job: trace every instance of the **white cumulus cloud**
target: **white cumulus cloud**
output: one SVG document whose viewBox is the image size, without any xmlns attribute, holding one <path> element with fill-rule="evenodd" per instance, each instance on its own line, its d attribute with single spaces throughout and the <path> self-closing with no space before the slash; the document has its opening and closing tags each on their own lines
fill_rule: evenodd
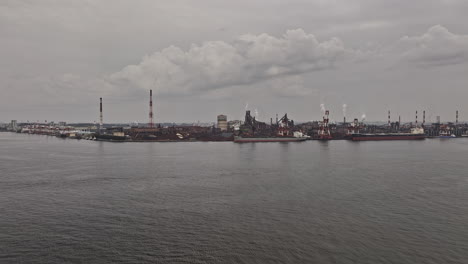
<svg viewBox="0 0 468 264">
<path fill-rule="evenodd" d="M 440 25 L 435 25 L 427 30 L 427 32 L 421 35 L 412 37 L 406 36 L 399 40 L 396 46 L 397 51 L 401 53 L 402 58 L 406 61 L 425 67 L 447 65 L 463 63 L 468 61 L 468 35 L 458 35 L 451 32 L 446 28 Z"/>
<path fill-rule="evenodd" d="M 108 81 L 115 85 L 146 89 L 154 88 L 161 93 L 176 94 L 196 93 L 202 91 L 210 91 L 223 88 L 242 85 L 249 85 L 274 79 L 298 75 L 304 73 L 332 68 L 351 51 L 346 50 L 342 41 L 336 38 L 321 42 L 312 34 L 308 34 L 301 29 L 287 31 L 282 37 L 276 37 L 266 34 L 255 35 L 251 34 L 243 35 L 231 42 L 217 41 L 207 41 L 200 45 L 194 44 L 186 51 L 176 46 L 172 46 L 144 57 L 140 64 L 127 66 L 120 71 L 107 76 Z"/>
</svg>

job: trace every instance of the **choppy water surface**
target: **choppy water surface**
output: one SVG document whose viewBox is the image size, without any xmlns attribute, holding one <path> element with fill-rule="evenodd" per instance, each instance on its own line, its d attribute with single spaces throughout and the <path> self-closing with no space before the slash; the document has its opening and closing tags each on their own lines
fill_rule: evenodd
<svg viewBox="0 0 468 264">
<path fill-rule="evenodd" d="M 466 263 L 468 256 L 468 139 L 385 142 L 349 142 L 345 141 L 290 143 L 113 143 L 67 140 L 43 136 L 0 133 L 0 263 L 101 263 L 105 262 L 136 263 L 428 263 Z"/>
</svg>

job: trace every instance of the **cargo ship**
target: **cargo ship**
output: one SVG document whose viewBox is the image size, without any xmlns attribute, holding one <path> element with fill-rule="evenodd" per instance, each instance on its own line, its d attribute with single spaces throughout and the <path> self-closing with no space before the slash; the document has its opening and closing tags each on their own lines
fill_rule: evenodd
<svg viewBox="0 0 468 264">
<path fill-rule="evenodd" d="M 421 140 L 426 138 L 426 136 L 423 129 L 421 128 L 413 128 L 410 133 L 380 133 L 370 134 L 360 133 L 352 134 L 351 136 L 351 140 L 356 141 L 361 141 L 382 140 Z"/>
<path fill-rule="evenodd" d="M 247 137 L 235 136 L 234 138 L 234 142 L 237 143 L 244 143 L 263 142 L 299 142 L 304 141 L 308 139 L 307 137 Z"/>
<path fill-rule="evenodd" d="M 112 134 L 97 134 L 94 138 L 98 141 L 106 141 L 121 142 L 128 141 L 129 139 L 129 137 L 123 134 L 125 133 L 122 132 L 115 132 Z"/>
</svg>

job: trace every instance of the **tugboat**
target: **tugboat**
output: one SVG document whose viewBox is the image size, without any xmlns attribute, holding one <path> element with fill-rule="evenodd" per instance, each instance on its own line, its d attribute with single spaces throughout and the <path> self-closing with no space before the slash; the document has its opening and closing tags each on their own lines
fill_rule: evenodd
<svg viewBox="0 0 468 264">
<path fill-rule="evenodd" d="M 440 131 L 439 136 L 439 138 L 449 139 L 452 138 L 456 138 L 456 136 L 448 126 L 444 126 Z"/>
<path fill-rule="evenodd" d="M 442 131 L 439 136 L 439 138 L 449 139 L 454 138 L 456 138 L 456 134 L 455 136 L 454 134 L 449 132 L 450 131 Z"/>
</svg>

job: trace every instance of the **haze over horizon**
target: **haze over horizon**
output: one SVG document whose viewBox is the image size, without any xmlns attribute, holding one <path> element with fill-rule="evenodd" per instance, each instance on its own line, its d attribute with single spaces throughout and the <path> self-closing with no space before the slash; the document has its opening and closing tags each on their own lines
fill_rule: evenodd
<svg viewBox="0 0 468 264">
<path fill-rule="evenodd" d="M 179 122 L 214 121 L 217 114 L 226 114 L 229 119 L 241 119 L 247 106 L 253 113 L 257 110 L 259 120 L 268 121 L 270 117 L 287 112 L 292 119 L 300 121 L 321 119 L 321 104 L 330 111 L 330 120 L 342 121 L 344 106 L 348 120 L 366 115 L 366 120 L 387 120 L 387 110 L 392 110 L 392 119 L 414 120 L 415 111 L 426 111 L 426 121 L 433 122 L 438 115 L 445 122 L 455 120 L 455 110 L 460 111 L 460 120 L 468 120 L 468 23 L 466 19 L 468 0 L 423 0 L 405 1 L 366 0 L 220 1 L 211 0 L 195 1 L 70 1 L 48 0 L 44 1 L 9 0 L 0 2 L 0 90 L 0 121 L 19 120 L 49 120 L 75 122 L 92 122 L 98 120 L 99 96 L 104 98 L 104 122 L 148 122 L 148 89 L 153 89 L 155 96 L 155 122 Z"/>
</svg>

